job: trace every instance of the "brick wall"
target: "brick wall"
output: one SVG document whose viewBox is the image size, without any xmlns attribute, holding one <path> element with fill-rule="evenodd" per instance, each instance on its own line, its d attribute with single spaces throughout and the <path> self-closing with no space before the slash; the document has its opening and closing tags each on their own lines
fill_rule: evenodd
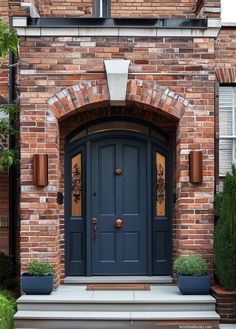
<svg viewBox="0 0 236 329">
<path fill-rule="evenodd" d="M 225 289 L 219 286 L 213 286 L 212 289 L 212 295 L 215 297 L 216 301 L 216 310 L 220 316 L 221 318 L 221 322 L 224 323 L 236 323 L 236 292 L 234 291 L 225 290 Z"/>
<path fill-rule="evenodd" d="M 21 249 L 22 269 L 31 257 L 51 260 L 58 269 L 58 276 L 63 274 L 59 263 L 63 263 L 64 243 L 63 231 L 64 221 L 64 207 L 56 204 L 56 191 L 63 188 L 63 169 L 59 154 L 59 130 L 61 141 L 68 132 L 59 129 L 54 117 L 50 113 L 47 100 L 62 89 L 78 84 L 82 81 L 88 80 L 95 84 L 105 79 L 103 60 L 113 58 L 125 58 L 131 60 L 129 80 L 142 79 L 150 84 L 154 82 L 173 90 L 190 102 L 186 111 L 180 122 L 175 128 L 177 132 L 177 164 L 173 171 L 176 178 L 176 186 L 177 200 L 173 225 L 175 254 L 186 253 L 201 253 L 211 264 L 212 258 L 213 210 L 214 175 L 214 40 L 206 38 L 144 38 L 122 37 L 118 39 L 114 37 L 81 37 L 40 37 L 22 38 L 21 45 L 21 69 L 37 70 L 34 74 L 21 74 L 19 80 L 21 111 L 21 183 L 22 187 L 21 202 Z M 37 188 L 32 183 L 32 155 L 37 152 L 49 154 L 49 186 L 45 188 Z M 204 168 L 204 180 L 202 186 L 194 185 L 189 182 L 188 153 L 194 149 L 203 150 Z M 84 114 L 86 121 L 93 117 L 96 104 L 89 106 L 84 108 L 90 110 Z M 65 94 L 62 102 L 67 110 L 71 108 L 71 104 Z M 74 117 L 77 126 L 82 122 Z M 135 115 L 140 116 L 140 111 L 138 107 Z M 148 87 L 146 93 L 144 99 L 148 99 Z M 61 145 L 61 157 L 63 157 L 63 150 Z"/>
<path fill-rule="evenodd" d="M 216 72 L 217 80 L 221 83 L 236 83 L 236 29 L 231 28 L 223 27 L 220 32 L 218 37 L 216 41 Z"/>
<path fill-rule="evenodd" d="M 42 8 L 42 15 L 48 16 L 59 17 L 64 17 L 68 16 L 81 17 L 81 16 L 86 17 L 91 17 L 92 15 L 92 1 L 90 0 L 83 0 L 79 1 L 67 0 L 62 1 L 60 0 L 53 0 L 48 3 L 48 1 L 42 0 L 43 3 Z"/>
<path fill-rule="evenodd" d="M 111 15 L 114 17 L 141 17 L 145 18 L 158 17 L 163 18 L 168 17 L 195 18 L 209 17 L 220 18 L 220 0 L 178 0 L 174 2 L 169 0 L 157 0 L 155 1 L 151 0 L 147 1 L 143 0 L 111 0 Z M 92 0 L 67 0 L 63 1 L 59 0 L 30 0 L 35 6 L 38 12 L 41 16 L 62 17 L 92 17 Z M 9 0 L 11 12 L 14 16 L 22 16 L 29 15 L 25 9 L 21 8 L 20 3 L 23 2 L 27 2 L 27 0 Z"/>
<path fill-rule="evenodd" d="M 2 19 L 6 22 L 8 22 L 9 8 L 8 4 L 8 0 L 1 0 L 0 7 L 0 15 L 1 19 Z"/>
<path fill-rule="evenodd" d="M 181 0 L 174 1 L 166 0 L 165 1 L 161 0 L 154 1 L 150 0 L 149 1 L 143 0 L 129 0 L 131 1 L 123 0 L 113 0 L 111 3 L 111 10 L 112 16 L 117 17 L 121 16 L 126 17 L 131 17 L 129 16 L 138 17 L 194 17 L 194 9 L 196 4 L 196 0 L 189 0 L 185 1 Z"/>
<path fill-rule="evenodd" d="M 169 0 L 165 1 L 161 0 L 154 1 L 152 0 L 147 1 L 143 0 L 132 0 L 128 1 L 124 0 L 111 0 L 111 12 L 112 16 L 117 17 L 183 17 L 194 18 L 195 14 L 196 0 L 178 0 L 174 2 Z M 63 1 L 59 0 L 32 0 L 41 16 L 55 16 L 59 17 L 72 16 L 92 16 L 92 0 L 80 0 L 75 1 L 71 0 L 67 0 Z M 11 4 L 12 12 L 15 15 L 21 15 L 25 12 L 20 7 L 20 3 L 24 0 L 9 0 Z"/>
<path fill-rule="evenodd" d="M 221 1 L 219 0 L 198 0 L 196 4 L 195 11 L 196 16 L 199 18 L 207 17 L 212 18 L 220 18 L 221 6 Z"/>
<path fill-rule="evenodd" d="M 194 9 L 196 4 L 196 0 L 177 0 L 176 2 L 159 0 L 155 1 L 149 0 L 150 1 L 140 0 L 132 0 L 128 1 L 124 0 L 111 0 L 111 15 L 114 17 L 194 17 Z M 62 2 L 59 0 L 54 0 L 50 2 L 50 5 L 44 4 L 42 14 L 50 16 L 92 16 L 92 1 L 90 0 L 75 1 L 67 0 Z"/>
</svg>

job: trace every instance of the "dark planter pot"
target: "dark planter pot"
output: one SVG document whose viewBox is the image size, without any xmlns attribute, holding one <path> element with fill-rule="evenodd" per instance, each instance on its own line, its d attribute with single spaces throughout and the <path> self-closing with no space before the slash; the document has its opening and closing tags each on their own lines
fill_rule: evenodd
<svg viewBox="0 0 236 329">
<path fill-rule="evenodd" d="M 21 277 L 21 289 L 25 294 L 32 295 L 48 295 L 52 292 L 53 288 L 53 277 L 52 275 L 44 276 L 31 276 L 26 273 L 23 273 Z"/>
<path fill-rule="evenodd" d="M 211 280 L 210 276 L 206 275 L 207 276 L 187 276 L 179 274 L 177 280 L 178 287 L 181 293 L 187 295 L 192 295 L 190 294 L 197 295 L 204 295 L 209 293 L 211 285 Z"/>
</svg>

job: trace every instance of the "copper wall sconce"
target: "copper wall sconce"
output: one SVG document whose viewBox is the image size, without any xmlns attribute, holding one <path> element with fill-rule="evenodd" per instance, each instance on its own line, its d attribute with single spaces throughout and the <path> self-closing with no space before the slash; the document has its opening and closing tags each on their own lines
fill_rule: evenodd
<svg viewBox="0 0 236 329">
<path fill-rule="evenodd" d="M 34 154 L 33 157 L 33 181 L 34 185 L 39 186 L 44 186 L 48 185 L 48 155 L 46 154 Z"/>
<path fill-rule="evenodd" d="M 190 151 L 189 160 L 189 168 L 190 182 L 193 183 L 202 183 L 203 179 L 203 162 L 202 151 Z"/>
</svg>

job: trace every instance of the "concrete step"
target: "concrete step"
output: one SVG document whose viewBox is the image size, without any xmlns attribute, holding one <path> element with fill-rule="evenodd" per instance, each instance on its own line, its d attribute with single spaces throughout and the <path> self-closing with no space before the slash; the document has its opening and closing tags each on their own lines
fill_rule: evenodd
<svg viewBox="0 0 236 329">
<path fill-rule="evenodd" d="M 172 284 L 174 279 L 170 276 L 95 276 L 87 277 L 77 276 L 79 277 L 73 276 L 69 276 L 64 279 L 64 284 L 74 284 L 78 285 L 78 284 L 99 283 L 140 283 L 161 284 Z"/>
<path fill-rule="evenodd" d="M 105 310 L 110 311 L 168 311 L 215 311 L 215 301 L 210 299 L 194 299 L 182 300 L 181 301 L 167 300 L 159 301 L 161 300 L 123 300 L 115 300 L 109 301 L 96 299 L 90 300 L 65 300 L 50 299 L 50 301 L 46 300 L 23 299 L 20 301 L 18 301 L 18 310 L 23 311 L 48 311 L 46 310 L 55 311 L 101 311 Z"/>
<path fill-rule="evenodd" d="M 84 328 L 97 329 L 101 328 L 105 329 L 128 328 L 162 328 L 173 323 L 184 324 L 191 324 L 198 323 L 198 325 L 202 325 L 211 324 L 211 328 L 219 328 L 219 316 L 215 311 L 187 312 L 144 312 L 109 312 L 105 311 L 97 312 L 74 312 L 32 311 L 18 311 L 14 317 L 15 323 L 15 329 L 25 328 L 23 329 L 45 328 L 50 329 L 55 328 L 60 329 L 68 328 L 72 329 L 76 328 L 79 329 Z"/>
<path fill-rule="evenodd" d="M 39 295 L 35 296 L 24 295 L 18 299 L 18 310 L 21 311 L 105 311 L 130 311 L 128 312 L 142 311 L 215 311 L 215 300 L 211 295 L 191 296 L 185 296 L 179 293 L 177 286 L 151 286 L 151 291 L 87 291 L 85 286 L 73 286 L 65 285 L 60 287 L 50 295 L 48 296 Z"/>
<path fill-rule="evenodd" d="M 171 311 L 175 312 L 179 311 L 183 312 L 194 311 L 215 311 L 215 304 L 211 303 L 166 303 L 144 302 L 126 303 L 122 303 L 88 302 L 64 302 L 56 303 L 58 302 L 46 303 L 34 303 L 22 303 L 18 304 L 18 310 L 21 311 L 66 311 L 73 311 L 77 312 L 82 311 L 96 311 L 100 312 L 105 310 L 110 312 L 117 311 L 121 312 L 125 311 L 134 312 L 145 311 L 150 312 Z"/>
<path fill-rule="evenodd" d="M 129 291 L 86 291 L 86 285 L 67 285 L 61 286 L 49 296 L 37 295 L 32 296 L 28 295 L 21 296 L 18 300 L 18 311 L 15 316 L 15 328 L 45 328 L 49 329 L 53 328 L 58 329 L 64 328 L 105 329 L 135 328 L 150 329 L 164 328 L 169 324 L 173 325 L 186 324 L 208 325 L 213 329 L 219 329 L 219 316 L 215 311 L 215 299 L 209 295 L 182 295 L 176 286 L 172 285 L 151 285 L 150 290 L 140 291 L 135 290 Z"/>
</svg>

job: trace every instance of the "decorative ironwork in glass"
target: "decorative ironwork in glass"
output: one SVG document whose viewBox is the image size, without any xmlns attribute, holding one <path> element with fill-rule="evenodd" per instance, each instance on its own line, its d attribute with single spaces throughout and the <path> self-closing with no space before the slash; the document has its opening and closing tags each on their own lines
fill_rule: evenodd
<svg viewBox="0 0 236 329">
<path fill-rule="evenodd" d="M 159 153 L 156 153 L 156 215 L 159 216 L 164 216 L 166 213 L 166 160 L 164 156 Z"/>
<path fill-rule="evenodd" d="M 82 168 L 81 153 L 78 154 L 72 158 L 72 181 L 71 185 L 72 197 L 72 216 L 82 216 L 82 210 L 83 194 L 82 187 L 83 189 Z"/>
</svg>

